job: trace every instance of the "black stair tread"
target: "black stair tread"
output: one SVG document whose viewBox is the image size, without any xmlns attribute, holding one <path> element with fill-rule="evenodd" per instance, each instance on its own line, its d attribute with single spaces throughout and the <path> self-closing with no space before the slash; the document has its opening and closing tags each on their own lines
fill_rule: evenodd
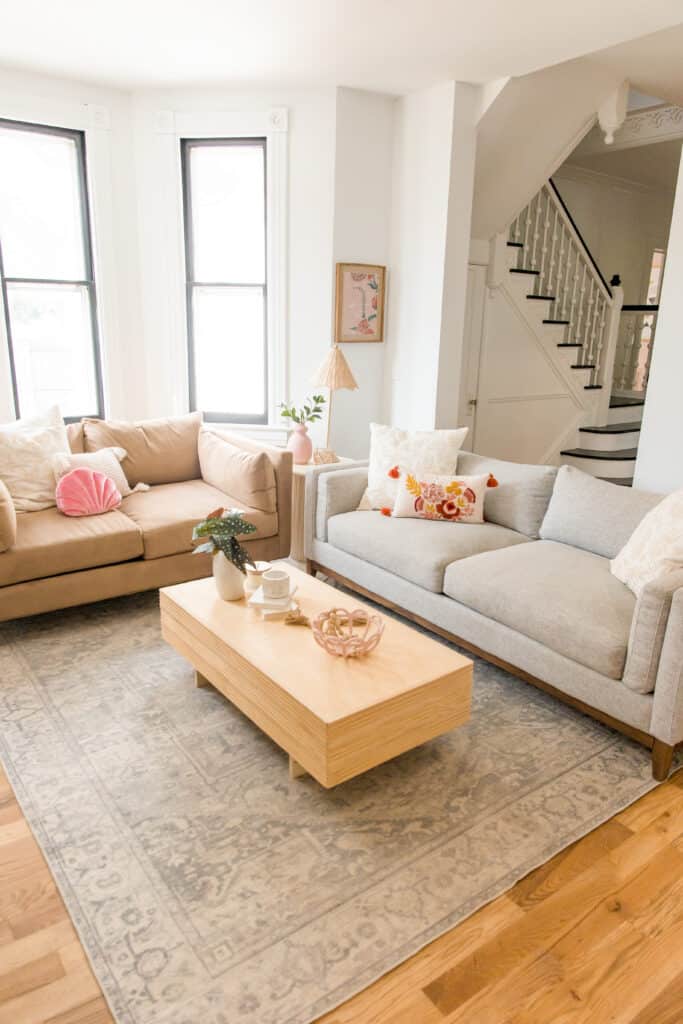
<svg viewBox="0 0 683 1024">
<path fill-rule="evenodd" d="M 524 247 L 523 243 L 514 241 L 509 241 L 505 244 L 510 247 L 520 248 Z"/>
<path fill-rule="evenodd" d="M 584 432 L 594 434 L 618 434 L 634 432 L 639 432 L 641 429 L 641 423 L 638 421 L 630 423 L 623 423 L 607 424 L 603 426 L 590 426 L 579 428 L 580 432 Z"/>
<path fill-rule="evenodd" d="M 543 319 L 543 324 L 551 324 L 568 325 L 571 321 L 564 319 L 554 319 L 551 318 L 547 319 Z"/>
<path fill-rule="evenodd" d="M 632 487 L 633 485 L 633 477 L 613 478 L 597 477 L 606 482 L 621 486 Z"/>
<path fill-rule="evenodd" d="M 572 364 L 571 367 L 573 369 L 587 369 L 591 370 L 596 368 L 596 364 Z"/>
<path fill-rule="evenodd" d="M 561 455 L 566 456 L 570 456 L 607 461 L 632 461 L 636 459 L 637 453 L 637 448 L 624 449 L 616 451 L 598 451 L 590 449 L 578 448 L 562 450 Z"/>
<path fill-rule="evenodd" d="M 625 397 L 612 396 L 610 400 L 610 408 L 619 408 L 638 407 L 644 405 L 644 399 L 640 399 Z"/>
<path fill-rule="evenodd" d="M 524 268 L 510 268 L 508 272 L 515 274 L 539 275 L 541 271 L 537 270 Z"/>
<path fill-rule="evenodd" d="M 584 385 L 584 389 L 589 390 L 600 390 L 602 389 L 602 385 L 598 384 L 591 384 L 587 385 Z"/>
<path fill-rule="evenodd" d="M 565 342 L 561 343 L 557 343 L 557 347 L 562 348 L 575 348 L 579 349 L 583 347 L 583 345 L 579 343 L 574 343 Z"/>
<path fill-rule="evenodd" d="M 539 300 L 556 301 L 556 296 L 550 295 L 527 294 L 526 298 L 532 300 Z"/>
</svg>

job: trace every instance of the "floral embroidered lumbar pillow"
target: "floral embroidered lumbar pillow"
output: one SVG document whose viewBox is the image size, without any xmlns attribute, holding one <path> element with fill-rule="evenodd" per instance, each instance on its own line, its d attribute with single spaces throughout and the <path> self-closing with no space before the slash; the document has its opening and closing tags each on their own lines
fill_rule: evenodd
<svg viewBox="0 0 683 1024">
<path fill-rule="evenodd" d="M 455 522 L 480 524 L 484 522 L 484 501 L 487 487 L 493 485 L 489 474 L 476 476 L 439 475 L 407 472 L 400 473 L 396 498 L 392 512 L 387 509 L 382 511 L 395 517 L 408 517 Z"/>
</svg>

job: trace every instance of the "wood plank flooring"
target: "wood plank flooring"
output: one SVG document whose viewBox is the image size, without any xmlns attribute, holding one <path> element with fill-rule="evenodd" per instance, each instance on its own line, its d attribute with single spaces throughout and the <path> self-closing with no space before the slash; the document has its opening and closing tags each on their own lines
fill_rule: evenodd
<svg viewBox="0 0 683 1024">
<path fill-rule="evenodd" d="M 683 1024 L 683 771 L 676 776 L 521 880 L 517 885 L 341 1007 L 320 1019 L 319 1024 Z M 0 769 L 0 1024 L 112 1024 L 112 1019 L 45 862 L 31 834 L 4 773 Z"/>
</svg>

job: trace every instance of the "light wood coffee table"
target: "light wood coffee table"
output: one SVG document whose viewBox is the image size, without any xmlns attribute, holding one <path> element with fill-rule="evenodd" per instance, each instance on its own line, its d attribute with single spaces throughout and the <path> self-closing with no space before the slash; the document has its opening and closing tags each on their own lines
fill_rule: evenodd
<svg viewBox="0 0 683 1024">
<path fill-rule="evenodd" d="M 160 592 L 161 623 L 163 638 L 194 666 L 197 686 L 211 684 L 288 753 L 291 777 L 309 773 L 323 786 L 332 787 L 467 722 L 470 714 L 472 662 L 440 643 L 386 615 L 385 630 L 377 649 L 365 658 L 345 660 L 331 656 L 318 646 L 307 627 L 285 625 L 282 620 L 266 621 L 243 601 L 225 602 L 218 597 L 212 577 L 163 588 Z M 351 595 L 347 595 L 283 562 L 279 563 L 293 578 L 303 613 L 309 617 L 333 607 L 369 607 Z"/>
</svg>

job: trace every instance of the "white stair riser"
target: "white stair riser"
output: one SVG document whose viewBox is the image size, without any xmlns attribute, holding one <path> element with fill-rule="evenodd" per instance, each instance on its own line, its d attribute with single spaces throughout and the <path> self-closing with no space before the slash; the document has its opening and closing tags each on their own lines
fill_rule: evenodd
<svg viewBox="0 0 683 1024">
<path fill-rule="evenodd" d="M 635 460 L 609 460 L 585 458 L 577 456 L 561 456 L 562 463 L 571 466 L 596 477 L 619 478 L 630 478 L 634 476 Z"/>
<path fill-rule="evenodd" d="M 611 451 L 613 452 L 637 447 L 640 435 L 639 431 L 617 434 L 593 434 L 579 431 L 577 446 L 596 451 Z"/>
<path fill-rule="evenodd" d="M 642 404 L 641 406 L 635 406 L 614 408 L 610 408 L 608 412 L 607 422 L 610 424 L 626 422 L 642 422 L 643 408 Z"/>
<path fill-rule="evenodd" d="M 523 251 L 516 247 L 510 247 L 506 246 L 506 264 L 509 269 L 520 265 L 520 255 Z"/>
</svg>

